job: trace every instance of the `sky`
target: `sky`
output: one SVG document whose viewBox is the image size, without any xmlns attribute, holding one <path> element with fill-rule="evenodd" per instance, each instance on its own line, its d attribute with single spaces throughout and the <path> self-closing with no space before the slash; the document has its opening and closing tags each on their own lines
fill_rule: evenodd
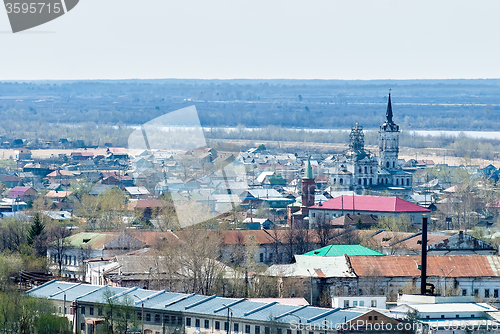
<svg viewBox="0 0 500 334">
<path fill-rule="evenodd" d="M 240 78 L 257 79 L 435 79 L 458 78 L 500 78 L 500 19 L 500 1 L 422 0 L 312 0 L 308 1 L 280 0 L 80 0 L 79 4 L 71 11 L 55 20 L 24 32 L 12 34 L 6 11 L 0 9 L 0 80 L 81 79 L 133 79 L 178 78 L 225 79 Z"/>
</svg>

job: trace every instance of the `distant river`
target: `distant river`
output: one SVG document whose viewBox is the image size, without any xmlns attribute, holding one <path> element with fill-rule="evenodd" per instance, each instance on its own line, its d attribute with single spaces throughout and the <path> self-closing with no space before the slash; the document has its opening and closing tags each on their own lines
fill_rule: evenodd
<svg viewBox="0 0 500 334">
<path fill-rule="evenodd" d="M 477 139 L 481 138 L 486 139 L 496 139 L 500 140 L 500 131 L 461 131 L 439 130 L 404 130 L 405 133 L 415 134 L 421 136 L 439 136 L 443 135 L 446 136 L 455 137 L 462 133 L 463 134 L 468 137 Z M 312 132 L 319 132 L 342 131 L 350 131 L 350 129 L 305 129 L 285 128 L 281 128 L 284 130 L 292 130 Z M 216 127 L 217 130 L 223 129 L 228 132 L 243 131 L 253 131 L 264 130 L 267 128 L 246 128 L 228 127 L 218 128 Z M 210 131 L 211 128 L 207 127 L 203 127 L 205 131 Z M 372 129 L 365 129 L 366 132 L 373 131 L 379 131 Z"/>
<path fill-rule="evenodd" d="M 463 134 L 468 137 L 478 139 L 493 139 L 500 140 L 500 131 L 461 131 L 439 130 L 405 130 L 402 132 L 423 136 L 439 136 L 443 135 L 445 136 L 456 137 L 462 133 Z M 251 132 L 252 131 L 266 130 L 266 127 L 258 128 L 260 127 L 251 128 L 241 127 L 243 128 L 235 127 L 203 127 L 203 130 L 208 132 L 213 129 L 216 130 L 223 130 L 227 132 L 247 131 Z M 352 130 L 349 129 L 323 129 L 307 128 L 303 129 L 291 128 L 280 128 L 284 130 L 291 130 L 313 132 L 328 132 L 343 131 L 347 132 Z M 130 128 L 135 129 L 140 129 L 140 126 L 127 126 Z M 363 129 L 367 132 L 374 131 L 379 131 L 374 129 Z M 163 127 L 164 131 L 171 127 Z M 170 128 L 175 128 L 176 126 Z"/>
</svg>

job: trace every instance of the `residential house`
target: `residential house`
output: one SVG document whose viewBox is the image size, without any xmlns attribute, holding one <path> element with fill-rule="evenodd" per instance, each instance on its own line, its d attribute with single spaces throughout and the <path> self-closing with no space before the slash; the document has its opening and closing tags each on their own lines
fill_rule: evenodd
<svg viewBox="0 0 500 334">
<path fill-rule="evenodd" d="M 7 198 L 14 199 L 18 199 L 24 202 L 27 202 L 32 201 L 36 198 L 37 194 L 37 191 L 31 187 L 25 187 L 17 186 L 11 189 L 10 189 L 8 193 Z"/>
<path fill-rule="evenodd" d="M 141 199 L 146 199 L 150 197 L 150 192 L 144 187 L 140 186 L 138 187 L 125 187 L 124 190 L 128 197 L 129 196 L 130 198 Z"/>
<path fill-rule="evenodd" d="M 17 176 L 13 175 L 0 175 L 0 182 L 6 186 L 8 188 L 13 188 L 17 186 L 21 186 L 22 184 L 22 179 Z"/>
<path fill-rule="evenodd" d="M 93 159 L 94 155 L 94 153 L 81 151 L 82 152 L 72 152 L 71 154 L 71 158 L 76 161 L 79 161 Z"/>
</svg>

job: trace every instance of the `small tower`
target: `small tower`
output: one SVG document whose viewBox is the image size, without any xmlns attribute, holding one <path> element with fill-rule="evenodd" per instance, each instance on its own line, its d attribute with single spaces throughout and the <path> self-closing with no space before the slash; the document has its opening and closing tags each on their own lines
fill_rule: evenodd
<svg viewBox="0 0 500 334">
<path fill-rule="evenodd" d="M 393 118 L 392 106 L 391 101 L 391 95 L 389 91 L 388 103 L 385 122 L 380 126 L 379 137 L 379 167 L 391 170 L 398 168 L 399 138 L 399 134 L 400 130 L 398 125 L 394 123 Z"/>
<path fill-rule="evenodd" d="M 308 158 L 307 164 L 301 184 L 302 196 L 302 207 L 308 207 L 314 205 L 315 195 L 315 182 L 310 161 L 310 158 Z M 303 211 L 303 214 L 307 215 L 309 213 Z"/>
</svg>

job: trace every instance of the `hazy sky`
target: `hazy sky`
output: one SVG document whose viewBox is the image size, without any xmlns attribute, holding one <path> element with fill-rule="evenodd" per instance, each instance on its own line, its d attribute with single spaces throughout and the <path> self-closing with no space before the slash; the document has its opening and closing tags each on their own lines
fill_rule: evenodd
<svg viewBox="0 0 500 334">
<path fill-rule="evenodd" d="M 458 78 L 500 78 L 500 1 L 410 0 L 323 0 L 311 1 L 279 0 L 80 0 L 79 4 L 67 14 L 51 22 L 22 33 L 11 34 L 6 12 L 0 9 L 0 80 L 59 79 L 185 78 L 278 78 L 361 79 Z"/>
</svg>

